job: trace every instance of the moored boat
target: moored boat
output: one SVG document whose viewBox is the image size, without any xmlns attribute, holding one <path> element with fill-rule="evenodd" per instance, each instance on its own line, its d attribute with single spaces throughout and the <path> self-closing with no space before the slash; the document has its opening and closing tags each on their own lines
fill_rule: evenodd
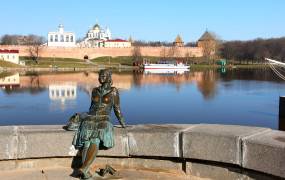
<svg viewBox="0 0 285 180">
<path fill-rule="evenodd" d="M 189 69 L 190 67 L 190 65 L 187 65 L 181 62 L 173 63 L 166 62 L 164 63 L 156 63 L 158 64 L 150 63 L 144 63 L 143 66 L 144 69 Z"/>
</svg>

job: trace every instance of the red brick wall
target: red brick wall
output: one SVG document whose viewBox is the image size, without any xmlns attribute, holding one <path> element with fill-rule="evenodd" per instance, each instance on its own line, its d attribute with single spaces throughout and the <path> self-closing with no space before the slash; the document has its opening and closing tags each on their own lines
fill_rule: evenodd
<svg viewBox="0 0 285 180">
<path fill-rule="evenodd" d="M 40 54 L 41 57 L 51 57 L 72 58 L 83 59 L 86 54 L 90 60 L 91 59 L 98 57 L 105 56 L 110 56 L 114 57 L 119 56 L 131 56 L 132 54 L 133 47 L 129 48 L 81 48 L 77 47 L 73 48 L 72 47 L 68 48 L 58 47 L 41 47 Z M 201 57 L 202 55 L 202 49 L 199 47 L 177 47 L 176 46 L 177 56 L 182 57 L 184 57 L 187 52 L 190 56 Z M 141 47 L 141 51 L 142 55 L 147 56 L 157 56 L 157 57 L 161 56 L 161 53 L 164 48 L 166 52 L 171 48 L 167 47 Z M 19 46 L 5 45 L 1 45 L 0 49 L 15 49 L 19 50 L 19 55 L 22 56 L 29 56 L 29 46 Z"/>
</svg>

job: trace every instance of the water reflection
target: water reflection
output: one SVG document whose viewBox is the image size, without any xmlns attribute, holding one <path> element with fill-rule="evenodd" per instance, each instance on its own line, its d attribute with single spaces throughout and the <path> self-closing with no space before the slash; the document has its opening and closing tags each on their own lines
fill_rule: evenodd
<svg viewBox="0 0 285 180">
<path fill-rule="evenodd" d="M 77 84 L 72 82 L 67 82 L 64 84 L 50 84 L 48 88 L 49 90 L 49 97 L 52 102 L 51 105 L 51 109 L 58 108 L 58 105 L 60 109 L 63 110 L 65 109 L 67 104 L 70 105 L 75 105 L 75 104 L 71 102 L 75 102 L 77 95 Z"/>
<path fill-rule="evenodd" d="M 175 85 L 176 88 L 179 92 L 179 90 L 182 85 L 194 83 L 196 84 L 199 90 L 203 96 L 205 100 L 208 100 L 214 97 L 216 93 L 216 85 L 218 77 L 215 69 L 208 69 L 210 70 L 201 71 L 197 71 L 191 72 L 188 70 L 183 70 L 179 71 L 175 70 L 156 70 L 138 71 L 134 71 L 134 81 L 135 85 L 139 87 L 147 85 L 154 85 L 171 84 Z"/>
<path fill-rule="evenodd" d="M 197 86 L 200 91 L 202 94 L 204 98 L 204 99 L 208 100 L 213 99 L 217 92 L 216 87 L 216 82 L 218 78 L 216 75 L 215 70 L 208 70 L 206 71 L 201 73 L 201 72 L 196 75 L 197 76 L 199 76 L 200 77 L 196 79 Z"/>
<path fill-rule="evenodd" d="M 9 73 L 2 73 L 4 74 L 0 75 L 0 87 L 5 90 L 5 89 L 7 90 L 11 90 L 15 88 L 20 86 L 20 77 L 19 73 L 13 73 L 15 74 Z"/>
<path fill-rule="evenodd" d="M 190 70 L 190 71 L 180 72 L 175 71 L 157 72 L 144 71 L 118 72 L 113 72 L 113 86 L 116 86 L 120 91 L 122 99 L 122 108 L 126 118 L 130 124 L 143 123 L 216 123 L 250 125 L 254 125 L 285 130 L 285 125 L 284 120 L 278 120 L 277 114 L 279 93 L 282 93 L 285 86 L 269 69 L 229 69 L 225 70 L 217 69 Z M 90 98 L 93 87 L 99 86 L 97 72 L 33 73 L 4 73 L 0 74 L 0 113 L 2 116 L 0 125 L 7 124 L 64 124 L 67 120 L 69 116 L 75 112 L 83 112 L 88 110 L 90 103 Z M 22 114 L 21 118 L 16 114 Z M 36 121 L 41 118 L 41 122 Z"/>
<path fill-rule="evenodd" d="M 205 100 L 211 100 L 218 94 L 217 83 L 220 81 L 226 82 L 236 80 L 250 80 L 273 81 L 279 82 L 278 78 L 274 77 L 268 69 L 258 69 L 253 71 L 249 69 L 232 69 L 228 70 L 214 69 L 208 69 L 204 70 L 192 71 L 186 70 L 156 70 L 138 71 L 123 73 L 113 73 L 113 85 L 122 90 L 130 90 L 134 86 L 138 88 L 148 85 L 154 85 L 173 84 L 179 92 L 180 86 L 188 84 L 195 84 Z M 33 73 L 29 72 L 21 75 L 18 73 L 13 74 L 9 73 L 0 74 L 0 87 L 7 93 L 20 92 L 27 91 L 34 94 L 35 93 L 41 92 L 45 89 L 51 89 L 55 85 L 72 84 L 89 95 L 90 96 L 93 88 L 99 85 L 97 72 L 88 72 L 66 73 L 49 73 L 45 74 Z M 230 83 L 222 83 L 226 88 L 230 88 L 234 84 Z M 52 95 L 48 95 L 51 97 L 56 95 Z"/>
</svg>

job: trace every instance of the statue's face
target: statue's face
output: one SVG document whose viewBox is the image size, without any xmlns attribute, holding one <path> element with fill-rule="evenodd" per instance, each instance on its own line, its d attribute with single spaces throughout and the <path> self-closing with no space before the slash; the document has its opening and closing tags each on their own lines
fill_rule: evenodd
<svg viewBox="0 0 285 180">
<path fill-rule="evenodd" d="M 100 71 L 99 78 L 99 82 L 102 84 L 107 82 L 107 72 L 103 71 L 101 73 Z"/>
</svg>

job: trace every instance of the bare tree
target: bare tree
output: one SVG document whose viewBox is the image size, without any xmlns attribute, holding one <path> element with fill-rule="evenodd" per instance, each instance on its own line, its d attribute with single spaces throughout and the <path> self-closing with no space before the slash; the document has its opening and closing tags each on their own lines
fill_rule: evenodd
<svg viewBox="0 0 285 180">
<path fill-rule="evenodd" d="M 134 62 L 137 62 L 142 60 L 142 57 L 141 50 L 140 46 L 134 46 L 133 50 L 132 51 L 132 58 Z"/>
<path fill-rule="evenodd" d="M 33 35 L 29 35 L 27 39 L 27 45 L 29 45 L 29 54 L 31 59 L 37 63 L 38 63 L 38 60 L 40 56 L 40 52 L 42 48 L 43 41 L 44 41 L 42 37 L 37 36 Z"/>
<path fill-rule="evenodd" d="M 11 35 L 5 34 L 7 35 L 3 35 L 1 38 L 1 45 L 16 45 L 17 43 L 17 36 L 15 35 Z"/>
<path fill-rule="evenodd" d="M 162 47 L 161 51 L 160 52 L 160 56 L 162 59 L 166 59 L 167 55 L 167 51 L 165 47 Z"/>
<path fill-rule="evenodd" d="M 172 47 L 169 48 L 167 55 L 168 58 L 173 58 L 174 57 L 176 48 L 172 46 Z"/>
<path fill-rule="evenodd" d="M 190 61 L 190 58 L 192 55 L 191 51 L 189 51 L 191 52 L 187 51 L 184 56 L 185 56 L 185 59 L 187 62 Z"/>
<path fill-rule="evenodd" d="M 40 44 L 43 44 L 45 42 L 45 38 L 41 36 L 33 35 L 10 35 L 6 34 L 1 37 L 1 44 L 4 45 L 27 45 L 34 44 L 32 43 L 36 41 Z"/>
<path fill-rule="evenodd" d="M 31 59 L 37 63 L 38 63 L 38 59 L 39 61 L 41 47 L 40 46 L 35 44 L 36 45 L 30 45 L 29 48 L 29 55 Z"/>
</svg>

